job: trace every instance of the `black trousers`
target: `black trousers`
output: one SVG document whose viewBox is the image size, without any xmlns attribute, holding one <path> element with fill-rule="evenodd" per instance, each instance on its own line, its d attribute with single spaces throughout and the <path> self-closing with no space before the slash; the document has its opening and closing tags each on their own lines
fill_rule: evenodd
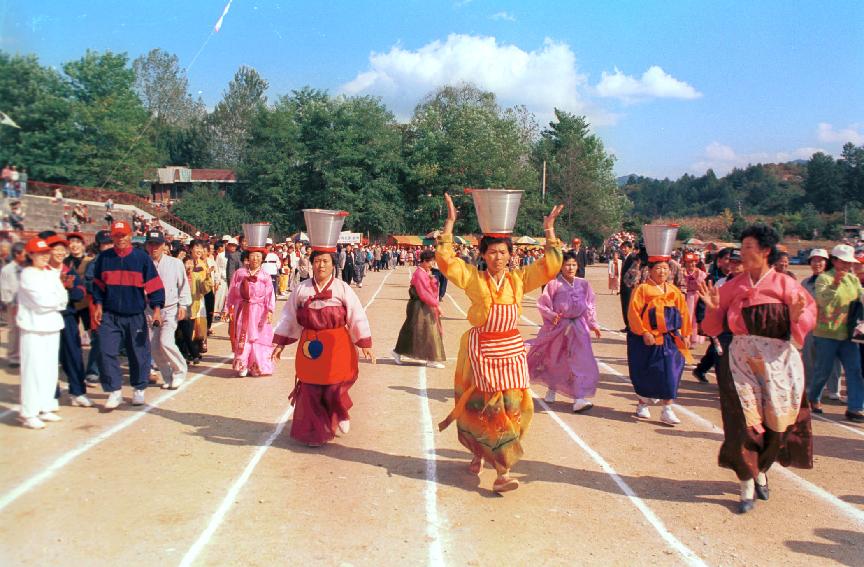
<svg viewBox="0 0 864 567">
<path fill-rule="evenodd" d="M 192 360 L 200 357 L 200 341 L 193 340 L 194 332 L 194 320 L 188 318 L 178 322 L 177 330 L 175 335 L 176 343 L 182 355 L 188 360 Z"/>
<path fill-rule="evenodd" d="M 622 285 L 620 289 L 620 293 L 619 297 L 621 304 L 622 317 L 624 322 L 625 327 L 629 326 L 628 323 L 628 314 L 629 304 L 633 289 Z"/>
<path fill-rule="evenodd" d="M 215 293 L 212 291 L 204 295 L 204 300 L 208 330 L 211 328 L 213 321 L 215 305 Z"/>
</svg>

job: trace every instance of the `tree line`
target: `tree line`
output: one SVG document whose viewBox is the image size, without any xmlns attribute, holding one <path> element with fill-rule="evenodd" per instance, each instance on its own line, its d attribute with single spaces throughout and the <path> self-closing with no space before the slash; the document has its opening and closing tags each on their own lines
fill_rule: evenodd
<svg viewBox="0 0 864 567">
<path fill-rule="evenodd" d="M 737 207 L 737 201 L 769 211 L 795 210 L 806 197 L 820 208 L 839 201 L 816 197 L 855 177 L 848 191 L 861 204 L 861 147 L 849 150 L 856 162 L 815 155 L 799 183 L 787 186 L 759 165 L 717 179 L 712 172 L 698 178 L 686 176 L 676 181 L 633 178 L 621 189 L 613 175 L 614 159 L 584 117 L 555 109 L 555 120 L 542 127 L 523 106 L 502 107 L 493 94 L 469 84 L 443 86 L 426 96 L 403 123 L 376 97 L 335 95 L 309 86 L 268 100 L 268 81 L 252 68 L 240 67 L 212 110 L 190 93 L 187 76 L 175 55 L 155 49 L 131 62 L 126 54 L 90 51 L 57 69 L 39 64 L 37 57 L 0 53 L 0 106 L 22 129 L 0 128 L 0 161 L 28 166 L 32 179 L 136 192 L 155 167 L 233 168 L 241 181 L 223 196 L 202 185 L 174 206 L 175 213 L 211 233 L 234 232 L 243 220 L 269 220 L 282 235 L 302 227 L 302 207 L 340 208 L 350 211 L 345 227 L 377 237 L 394 233 L 421 234 L 441 226 L 446 215 L 442 195 L 446 190 L 455 196 L 461 214 L 456 232 L 471 233 L 479 230 L 465 187 L 505 187 L 525 190 L 517 233 L 541 235 L 542 216 L 553 203 L 564 202 L 567 211 L 560 220 L 562 234 L 597 242 L 635 219 L 685 213 L 713 214 Z M 545 163 L 546 199 L 540 193 Z"/>
</svg>

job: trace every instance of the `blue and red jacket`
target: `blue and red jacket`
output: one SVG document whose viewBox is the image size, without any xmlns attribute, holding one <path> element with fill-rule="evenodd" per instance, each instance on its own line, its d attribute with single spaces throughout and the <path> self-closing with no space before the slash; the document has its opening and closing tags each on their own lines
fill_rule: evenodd
<svg viewBox="0 0 864 567">
<path fill-rule="evenodd" d="M 92 290 L 94 303 L 103 305 L 103 310 L 122 315 L 143 314 L 148 304 L 152 308 L 164 306 L 164 288 L 153 261 L 144 251 L 133 247 L 120 251 L 113 249 L 106 250 L 99 254 L 94 262 L 94 276 Z"/>
</svg>

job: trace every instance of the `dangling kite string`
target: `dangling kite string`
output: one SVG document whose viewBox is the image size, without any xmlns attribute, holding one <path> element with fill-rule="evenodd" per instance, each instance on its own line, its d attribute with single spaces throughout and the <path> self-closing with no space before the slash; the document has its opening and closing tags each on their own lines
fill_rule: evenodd
<svg viewBox="0 0 864 567">
<path fill-rule="evenodd" d="M 185 69 L 187 74 L 197 60 L 197 59 L 207 45 L 214 34 L 220 31 L 225 17 L 228 13 L 233 0 L 229 0 L 222 12 L 215 25 L 190 62 Z M 124 160 L 148 130 L 156 116 L 152 113 L 150 118 L 131 144 L 126 153 L 120 161 Z M 115 167 L 109 174 L 99 187 L 104 189 L 108 182 L 121 164 L 118 163 Z"/>
</svg>

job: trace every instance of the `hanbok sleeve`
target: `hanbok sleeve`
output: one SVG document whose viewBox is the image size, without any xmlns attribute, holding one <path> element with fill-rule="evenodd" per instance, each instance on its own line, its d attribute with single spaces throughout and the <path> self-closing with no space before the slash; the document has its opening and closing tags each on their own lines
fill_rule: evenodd
<svg viewBox="0 0 864 567">
<path fill-rule="evenodd" d="M 554 296 L 559 286 L 557 280 L 553 280 L 548 284 L 543 292 L 537 300 L 537 306 L 542 318 L 546 322 L 551 323 L 558 314 L 553 310 L 554 302 Z"/>
<path fill-rule="evenodd" d="M 682 324 L 680 332 L 682 337 L 690 337 L 692 334 L 692 328 L 693 314 L 690 313 L 686 302 L 686 297 L 680 290 L 676 290 L 675 298 L 676 307 L 682 315 Z"/>
<path fill-rule="evenodd" d="M 644 285 L 639 285 L 632 294 L 628 310 L 628 325 L 631 331 L 637 335 L 642 335 L 650 331 L 645 329 L 643 325 L 641 313 L 645 305 L 644 289 Z"/>
<path fill-rule="evenodd" d="M 421 301 L 433 308 L 437 307 L 439 303 L 437 291 L 433 289 L 431 278 L 434 277 L 422 269 L 417 269 L 412 276 L 411 284 L 413 285 Z"/>
<path fill-rule="evenodd" d="M 560 271 L 563 260 L 561 245 L 561 241 L 557 239 L 547 239 L 545 247 L 545 253 L 539 260 L 521 269 L 515 271 L 521 275 L 524 293 L 527 293 L 542 286 L 557 276 Z"/>
<path fill-rule="evenodd" d="M 264 304 L 267 312 L 272 314 L 275 310 L 276 304 L 275 291 L 273 287 L 272 279 L 268 276 L 263 278 L 265 290 L 265 302 Z"/>
<path fill-rule="evenodd" d="M 448 234 L 443 234 L 438 237 L 436 248 L 436 261 L 440 270 L 448 280 L 458 287 L 464 289 L 468 286 L 471 279 L 477 277 L 478 272 L 476 267 L 466 264 L 462 259 L 457 257 L 453 248 L 453 242 L 452 235 Z"/>
<path fill-rule="evenodd" d="M 232 275 L 232 279 L 230 283 L 225 305 L 225 309 L 230 311 L 232 308 L 236 308 L 236 305 L 239 301 L 240 270 L 236 270 Z M 187 279 L 190 285 L 194 282 Z M 191 303 L 191 292 L 190 294 L 190 305 Z"/>
<path fill-rule="evenodd" d="M 280 314 L 278 322 L 274 328 L 273 344 L 280 345 L 289 345 L 299 340 L 303 330 L 297 319 L 297 307 L 299 300 L 299 293 L 303 286 L 296 286 L 291 293 Z M 233 279 L 237 280 L 236 272 Z M 232 289 L 235 287 L 232 283 Z"/>
<path fill-rule="evenodd" d="M 584 281 L 585 293 L 586 309 L 584 317 L 589 329 L 598 329 L 599 325 L 596 316 L 596 297 L 590 284 L 586 281 Z"/>
<path fill-rule="evenodd" d="M 346 319 L 350 337 L 356 346 L 362 348 L 372 348 L 372 342 L 371 331 L 367 315 L 358 297 L 351 288 L 346 285 L 342 287 L 344 291 L 343 301 L 346 308 Z"/>
</svg>

